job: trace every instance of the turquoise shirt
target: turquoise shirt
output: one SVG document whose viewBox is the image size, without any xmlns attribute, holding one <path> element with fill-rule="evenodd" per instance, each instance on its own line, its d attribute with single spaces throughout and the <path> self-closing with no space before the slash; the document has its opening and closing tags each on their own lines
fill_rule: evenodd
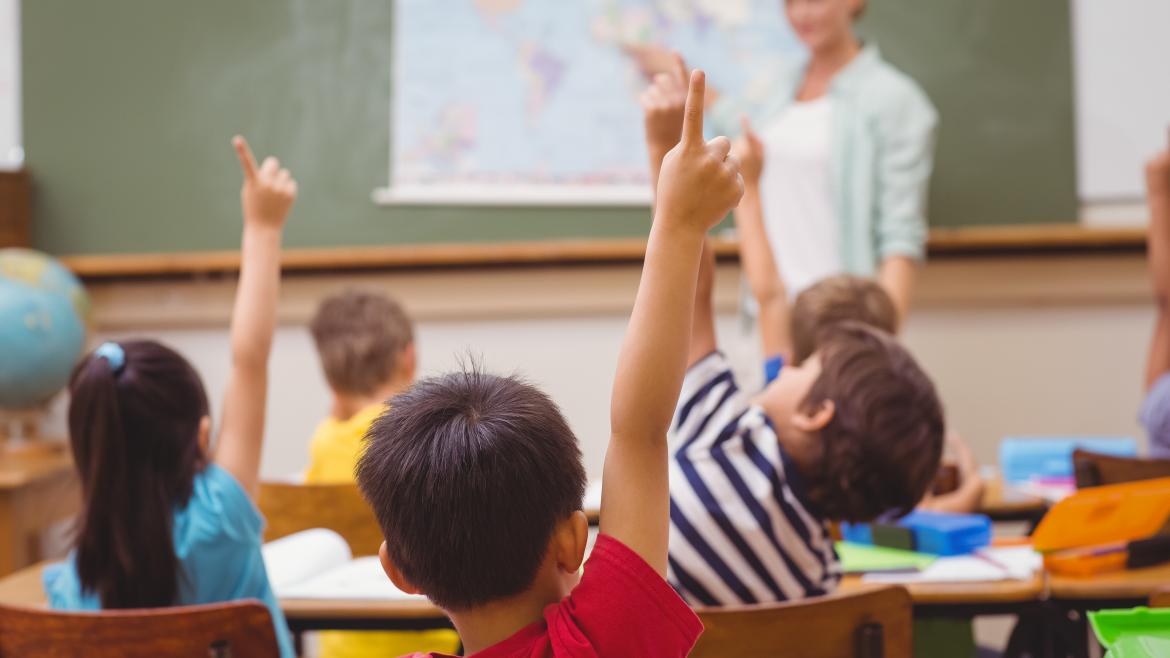
<svg viewBox="0 0 1170 658">
<path fill-rule="evenodd" d="M 924 259 L 927 234 L 926 205 L 930 175 L 932 171 L 937 113 L 928 98 L 915 82 L 883 60 L 876 46 L 866 46 L 833 80 L 828 93 L 834 104 L 831 159 L 834 205 L 840 224 L 842 262 L 847 272 L 865 276 L 874 275 L 882 261 L 893 256 L 906 256 L 919 260 Z M 738 96 L 717 101 L 709 114 L 712 127 L 717 134 L 738 135 L 740 115 L 747 115 L 758 128 L 770 124 L 794 101 L 805 76 L 806 60 L 763 75 Z"/>
<path fill-rule="evenodd" d="M 283 658 L 295 658 L 295 653 L 287 624 L 269 583 L 261 552 L 261 538 L 264 522 L 254 504 L 234 478 L 219 466 L 212 464 L 195 478 L 192 495 L 186 506 L 175 511 L 172 528 L 175 551 L 181 565 L 179 605 L 203 604 L 255 598 L 269 607 Z M 49 567 L 44 571 L 43 582 L 50 605 L 53 609 L 93 611 L 102 609 L 97 593 L 82 591 L 75 565 L 75 555 L 71 554 L 66 561 Z"/>
</svg>

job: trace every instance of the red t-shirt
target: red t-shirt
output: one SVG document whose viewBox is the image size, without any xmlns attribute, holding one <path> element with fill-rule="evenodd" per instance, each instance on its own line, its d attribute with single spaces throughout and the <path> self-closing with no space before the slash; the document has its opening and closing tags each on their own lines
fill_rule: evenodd
<svg viewBox="0 0 1170 658">
<path fill-rule="evenodd" d="M 606 535 L 600 535 L 579 583 L 566 598 L 545 608 L 543 620 L 531 624 L 500 643 L 475 654 L 470 658 L 622 658 L 626 657 L 683 658 L 689 653 L 704 628 L 696 615 L 670 586 L 638 555 L 619 541 Z M 426 658 L 426 654 L 414 654 L 412 658 Z"/>
</svg>

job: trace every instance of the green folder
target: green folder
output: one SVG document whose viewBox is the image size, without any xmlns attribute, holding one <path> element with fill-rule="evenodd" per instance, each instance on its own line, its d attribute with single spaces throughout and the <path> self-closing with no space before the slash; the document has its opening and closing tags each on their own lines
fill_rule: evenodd
<svg viewBox="0 0 1170 658">
<path fill-rule="evenodd" d="M 1129 610 L 1109 610 L 1089 613 L 1090 623 L 1099 641 L 1108 651 L 1105 658 L 1170 658 L 1170 609 L 1153 610 L 1142 607 Z"/>
<path fill-rule="evenodd" d="M 838 542 L 835 547 L 841 562 L 844 573 L 901 572 L 909 572 L 920 571 L 931 565 L 937 556 L 892 548 L 846 542 Z"/>
</svg>

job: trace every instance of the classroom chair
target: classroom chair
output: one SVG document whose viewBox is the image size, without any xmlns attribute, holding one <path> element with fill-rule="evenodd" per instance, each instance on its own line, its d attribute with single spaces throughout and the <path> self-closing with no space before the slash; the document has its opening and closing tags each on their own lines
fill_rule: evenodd
<svg viewBox="0 0 1170 658">
<path fill-rule="evenodd" d="M 1150 602 L 1150 608 L 1170 608 L 1170 588 L 1163 588 L 1158 590 L 1157 590 L 1151 595 Z"/>
<path fill-rule="evenodd" d="M 344 538 L 355 556 L 376 555 L 383 540 L 382 533 L 374 515 L 355 484 L 313 484 L 261 482 L 257 498 L 258 508 L 267 520 L 264 541 L 270 541 L 308 529 L 323 528 L 335 531 Z"/>
<path fill-rule="evenodd" d="M 1078 489 L 1166 477 L 1170 477 L 1170 460 L 1150 459 L 1114 456 L 1096 453 L 1078 449 L 1073 454 L 1073 460 L 1076 483 Z"/>
<path fill-rule="evenodd" d="M 155 658 L 159 656 L 195 656 L 213 658 L 279 658 L 279 650 L 270 612 L 258 601 L 238 601 L 218 604 L 154 609 L 105 611 L 98 613 L 74 613 L 0 606 L 0 658 L 56 658 L 62 656 L 85 656 L 89 658 Z"/>
<path fill-rule="evenodd" d="M 705 628 L 690 658 L 761 658 L 779 656 L 798 656 L 805 658 L 910 658 L 913 651 L 913 626 L 912 601 L 906 589 L 899 587 L 883 587 L 854 592 L 835 594 L 800 602 L 697 610 Z"/>
</svg>

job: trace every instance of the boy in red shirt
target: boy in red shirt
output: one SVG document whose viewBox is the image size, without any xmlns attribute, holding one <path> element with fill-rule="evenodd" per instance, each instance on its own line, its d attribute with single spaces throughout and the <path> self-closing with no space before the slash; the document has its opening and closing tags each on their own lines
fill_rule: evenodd
<svg viewBox="0 0 1170 658">
<path fill-rule="evenodd" d="M 654 222 L 649 236 L 643 275 L 618 364 L 611 405 L 612 433 L 605 464 L 600 537 L 579 579 L 589 529 L 581 508 L 586 481 L 577 442 L 555 404 L 534 387 L 516 378 L 463 371 L 425 380 L 397 398 L 371 429 L 357 472 L 358 484 L 377 515 L 386 538 L 379 553 L 388 576 L 401 590 L 424 594 L 449 614 L 469 654 L 480 658 L 564 656 L 614 658 L 624 656 L 682 657 L 688 654 L 702 630 L 700 621 L 666 582 L 668 522 L 667 435 L 686 365 L 700 256 L 706 232 L 739 202 L 744 186 L 726 137 L 704 142 L 702 128 L 705 81 L 701 71 L 692 73 L 681 140 L 662 162 Z"/>
</svg>

